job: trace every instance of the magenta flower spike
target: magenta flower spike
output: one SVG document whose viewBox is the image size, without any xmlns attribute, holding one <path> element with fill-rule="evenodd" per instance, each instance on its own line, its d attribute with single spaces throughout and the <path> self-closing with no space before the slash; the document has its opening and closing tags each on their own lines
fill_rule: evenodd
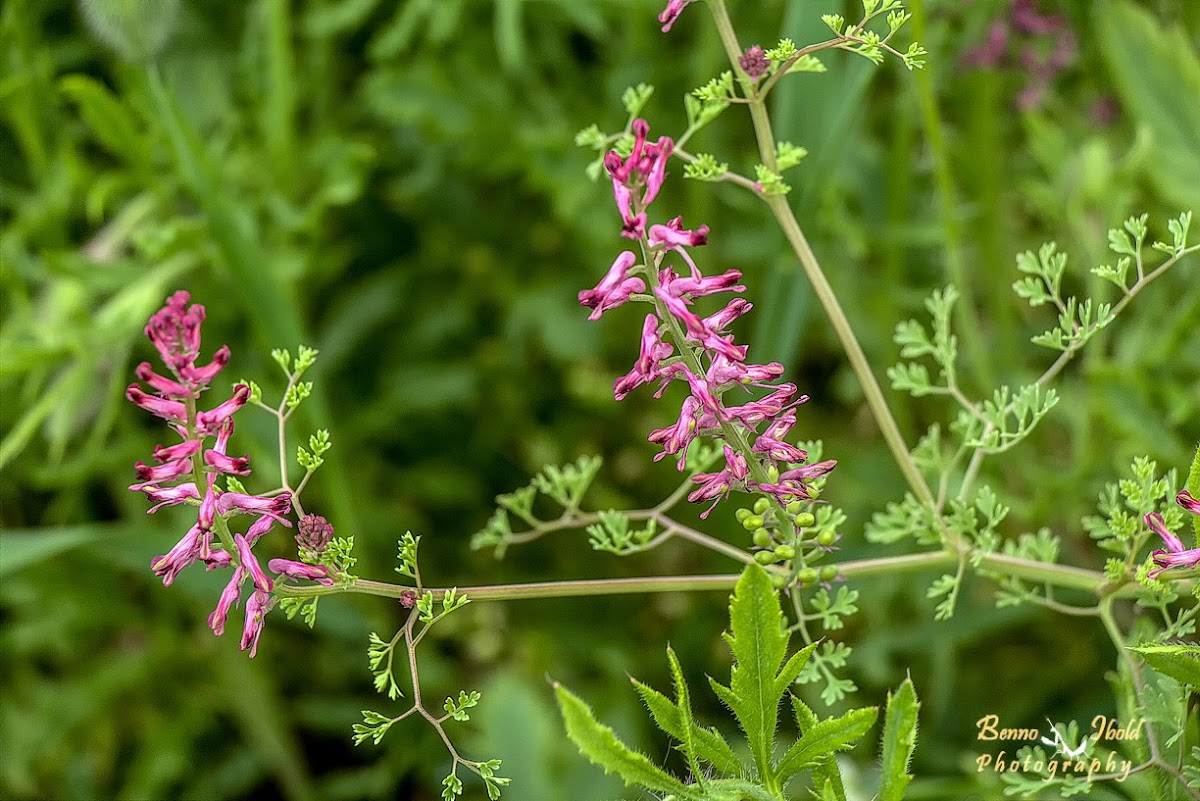
<svg viewBox="0 0 1200 801">
<path fill-rule="evenodd" d="M 640 385 L 659 382 L 653 396 L 660 398 L 671 383 L 682 380 L 689 387 L 675 424 L 652 431 L 647 438 L 662 449 L 653 459 L 675 454 L 679 471 L 685 469 L 689 445 L 701 436 L 723 442 L 726 461 L 725 469 L 692 477 L 699 486 L 688 495 L 691 502 L 713 501 L 702 517 L 731 492 L 758 489 L 785 501 L 812 496 L 806 484 L 826 474 L 836 462 L 831 461 L 812 466 L 790 467 L 807 459 L 805 451 L 783 440 L 796 422 L 794 408 L 808 400 L 790 383 L 776 384 L 785 371 L 781 364 L 746 365 L 747 347 L 736 343 L 728 328 L 754 307 L 742 297 L 733 298 L 721 309 L 704 317 L 691 308 L 705 297 L 721 292 L 744 293 L 741 270 L 732 269 L 707 277 L 691 257 L 689 249 L 707 244 L 710 230 L 707 224 L 685 230 L 681 216 L 647 226 L 647 210 L 660 191 L 674 143 L 665 136 L 652 143 L 645 120 L 632 121 L 633 146 L 625 159 L 615 151 L 607 153 L 603 164 L 611 177 L 623 237 L 638 239 L 645 255 L 645 282 L 628 274 L 638 259 L 631 250 L 622 252 L 596 288 L 578 293 L 581 304 L 594 310 L 588 319 L 597 319 L 605 309 L 630 301 L 655 303 L 655 312 L 644 317 L 638 358 L 632 369 L 614 383 L 614 397 L 620 401 Z M 724 393 L 737 388 L 749 392 L 758 387 L 768 390 L 767 395 L 739 406 L 726 403 Z M 688 2 L 671 2 L 660 17 L 669 28 Z M 733 448 L 731 427 L 740 430 L 736 443 L 754 443 L 743 453 Z M 663 261 L 672 254 L 683 261 L 685 274 Z M 751 476 L 781 475 L 776 483 L 757 484 Z M 666 342 L 663 337 L 682 333 L 682 341 Z M 648 282 L 651 298 L 632 296 L 646 291 Z"/>
<path fill-rule="evenodd" d="M 254 656 L 266 613 L 271 609 L 274 580 L 263 571 L 251 547 L 277 523 L 291 527 L 292 495 L 288 492 L 262 496 L 226 491 L 218 484 L 218 477 L 250 474 L 249 457 L 228 454 L 236 413 L 249 401 L 249 386 L 236 384 L 229 398 L 207 411 L 196 411 L 196 401 L 231 358 L 228 347 L 219 348 L 208 363 L 198 367 L 204 307 L 189 304 L 189 293 L 181 291 L 171 296 L 164 307 L 152 316 L 145 330 L 172 377 L 156 373 L 147 362 L 139 365 L 135 373 L 150 391 L 133 383 L 126 396 L 140 407 L 160 417 L 183 439 L 178 444 L 154 448 L 155 466 L 139 461 L 135 466 L 139 482 L 129 488 L 144 493 L 151 503 L 150 514 L 165 506 L 197 505 L 195 524 L 168 553 L 153 560 L 150 568 L 169 587 L 184 568 L 200 560 L 207 570 L 232 568 L 232 575 L 208 621 L 215 634 L 221 634 L 229 612 L 240 600 L 242 586 L 248 577 L 255 588 L 246 605 L 247 619 L 241 646 Z M 329 582 L 326 569 L 303 566 L 285 570 L 287 576 Z M 244 534 L 229 531 L 229 518 L 246 513 L 255 518 Z M 221 547 L 213 549 L 214 539 L 219 537 Z"/>
</svg>

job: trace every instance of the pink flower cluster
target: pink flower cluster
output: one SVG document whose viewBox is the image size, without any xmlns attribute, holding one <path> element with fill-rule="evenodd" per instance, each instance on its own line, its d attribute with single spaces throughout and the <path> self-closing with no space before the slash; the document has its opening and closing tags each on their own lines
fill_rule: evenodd
<svg viewBox="0 0 1200 801">
<path fill-rule="evenodd" d="M 183 441 L 169 446 L 158 445 L 154 451 L 155 465 L 135 464 L 138 480 L 130 489 L 143 492 L 153 504 L 147 513 L 153 513 L 164 507 L 190 503 L 198 506 L 197 521 L 169 552 L 152 560 L 151 568 L 168 587 L 185 567 L 201 560 L 208 570 L 233 567 L 233 574 L 208 622 L 215 634 L 222 635 L 228 612 L 240 599 L 245 581 L 249 578 L 254 589 L 245 606 L 245 620 L 240 648 L 255 654 L 264 619 L 272 604 L 273 581 L 262 571 L 251 547 L 277 522 L 290 528 L 291 494 L 284 492 L 269 496 L 256 496 L 222 490 L 215 485 L 219 476 L 250 474 L 248 456 L 228 456 L 228 445 L 234 429 L 233 415 L 247 402 L 251 390 L 244 384 L 236 385 L 230 398 L 209 411 L 197 411 L 196 401 L 229 360 L 229 348 L 221 347 L 207 365 L 197 367 L 205 309 L 199 304 L 188 307 L 189 293 L 179 290 L 151 318 L 144 330 L 173 377 L 159 375 L 148 362 L 137 367 L 136 375 L 153 393 L 146 392 L 137 383 L 128 386 L 126 398 L 165 421 Z M 214 548 L 214 528 L 239 514 L 255 518 L 244 533 L 232 533 L 233 554 L 227 548 Z M 324 568 L 273 559 L 269 566 L 275 573 L 329 581 Z M 321 575 L 307 575 L 315 569 Z"/>
<path fill-rule="evenodd" d="M 676 455 L 678 469 L 683 471 L 689 446 L 701 435 L 723 441 L 725 468 L 692 477 L 699 486 L 688 496 L 692 502 L 713 501 L 702 517 L 733 490 L 764 492 L 784 503 L 812 497 L 808 482 L 833 470 L 834 461 L 788 467 L 806 460 L 807 453 L 783 440 L 796 422 L 795 407 L 808 400 L 792 383 L 776 383 L 784 369 L 779 363 L 746 364 L 747 346 L 736 344 L 727 327 L 753 307 L 745 298 L 734 298 L 713 315 L 701 316 L 692 309 L 698 298 L 725 292 L 742 293 L 741 273 L 735 269 L 716 276 L 704 276 L 687 250 L 707 243 L 708 226 L 686 230 L 679 216 L 664 224 L 647 226 L 647 208 L 659 192 L 666 175 L 666 163 L 675 145 L 667 136 L 651 144 L 647 122 L 639 118 L 632 123 L 634 142 L 628 157 L 610 151 L 604 162 L 612 181 L 614 197 L 623 222 L 622 236 L 638 240 L 649 264 L 640 264 L 633 250 L 621 253 L 596 288 L 578 293 L 581 304 L 592 309 L 591 320 L 633 298 L 654 304 L 656 311 L 643 319 L 640 354 L 632 370 L 615 382 L 614 395 L 620 401 L 638 386 L 658 382 L 654 397 L 660 397 L 673 379 L 686 383 L 689 391 L 675 424 L 652 432 L 648 439 L 663 448 L 654 460 Z M 752 386 L 767 390 L 767 395 L 740 405 L 729 405 L 724 396 L 735 387 L 749 391 Z M 668 254 L 676 254 L 688 270 L 683 275 L 663 263 Z M 644 295 L 648 280 L 652 293 Z"/>
<path fill-rule="evenodd" d="M 1162 538 L 1167 547 L 1153 551 L 1152 558 L 1158 567 L 1148 572 L 1149 578 L 1156 578 L 1160 573 L 1173 568 L 1193 568 L 1200 567 L 1200 547 L 1186 550 L 1179 537 L 1166 528 L 1162 515 L 1151 513 L 1144 516 L 1145 523 Z M 1176 503 L 1193 514 L 1200 515 L 1200 501 L 1192 496 L 1186 489 L 1177 494 Z"/>
<path fill-rule="evenodd" d="M 962 60 L 966 66 L 989 69 L 1015 64 L 1028 76 L 1028 83 L 1018 96 L 1017 105 L 1020 110 L 1029 110 L 1038 106 L 1057 75 L 1073 62 L 1077 49 L 1076 35 L 1067 27 L 1066 20 L 1062 16 L 1041 14 L 1036 10 L 1035 0 L 1011 0 L 1008 18 L 995 20 L 988 29 L 985 41 L 965 53 Z M 1009 55 L 1010 45 L 1014 41 L 1021 46 L 1015 59 Z"/>
</svg>

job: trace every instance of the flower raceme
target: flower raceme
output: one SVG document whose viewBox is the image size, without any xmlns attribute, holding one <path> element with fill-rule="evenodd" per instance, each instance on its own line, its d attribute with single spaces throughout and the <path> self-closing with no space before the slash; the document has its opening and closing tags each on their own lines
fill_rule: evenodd
<svg viewBox="0 0 1200 801">
<path fill-rule="evenodd" d="M 1148 572 L 1148 577 L 1155 578 L 1164 571 L 1174 568 L 1193 568 L 1200 567 L 1200 547 L 1186 550 L 1179 537 L 1167 529 L 1162 516 L 1156 513 L 1148 513 L 1144 518 L 1146 525 L 1163 539 L 1167 548 L 1155 550 L 1152 554 L 1152 558 L 1157 567 Z M 1200 515 L 1200 501 L 1192 496 L 1186 489 L 1177 493 L 1176 503 L 1193 514 Z"/>
<path fill-rule="evenodd" d="M 708 243 L 709 226 L 687 230 L 678 216 L 664 224 L 648 225 L 647 209 L 661 190 L 674 142 L 666 136 L 650 143 L 648 123 L 638 118 L 632 124 L 633 145 L 627 158 L 610 151 L 604 160 L 622 222 L 621 236 L 639 242 L 643 264 L 631 249 L 621 252 L 597 287 L 579 292 L 580 304 L 591 309 L 591 321 L 631 300 L 653 304 L 655 311 L 644 318 L 639 356 L 632 370 L 614 383 L 614 396 L 619 402 L 640 385 L 657 383 L 656 398 L 674 381 L 685 382 L 689 390 L 674 424 L 651 432 L 648 440 L 663 448 L 654 460 L 675 455 L 678 469 L 684 471 L 689 447 L 700 436 L 722 441 L 725 465 L 719 472 L 697 474 L 692 480 L 699 485 L 688 497 L 693 502 L 714 501 L 702 517 L 733 490 L 765 492 L 783 504 L 812 497 L 811 481 L 830 472 L 837 462 L 802 465 L 808 454 L 783 440 L 796 422 L 795 407 L 809 399 L 790 383 L 777 383 L 783 372 L 782 364 L 746 364 L 748 346 L 736 344 L 727 327 L 753 308 L 750 302 L 736 296 L 715 313 L 703 317 L 692 308 L 699 298 L 726 293 L 737 295 L 745 291 L 738 269 L 707 277 L 699 269 L 688 250 Z M 735 388 L 768 390 L 764 397 L 739 405 L 729 405 L 724 396 Z M 671 3 L 660 19 L 670 26 L 687 2 Z M 684 272 L 663 264 L 669 254 L 679 258 Z"/>
<path fill-rule="evenodd" d="M 234 427 L 234 414 L 248 402 L 250 391 L 245 384 L 234 385 L 231 397 L 208 411 L 197 411 L 197 400 L 229 361 L 230 349 L 222 346 L 207 365 L 197 366 L 205 309 L 199 304 L 188 305 L 190 294 L 179 290 L 150 319 L 144 330 L 172 377 L 157 374 L 149 363 L 140 364 L 135 373 L 151 392 L 131 383 L 125 396 L 132 402 L 164 420 L 182 441 L 171 446 L 158 445 L 153 452 L 154 466 L 139 461 L 135 466 L 138 481 L 129 488 L 144 493 L 153 504 L 147 513 L 153 513 L 166 506 L 189 504 L 198 506 L 196 522 L 169 552 L 152 560 L 151 569 L 168 587 L 183 569 L 199 560 L 208 570 L 232 568 L 233 573 L 208 621 L 215 634 L 222 634 L 228 613 L 239 601 L 247 578 L 251 583 L 240 647 L 254 656 L 266 613 L 271 610 L 274 581 L 263 572 L 251 547 L 277 523 L 290 528 L 291 494 L 286 491 L 260 496 L 222 490 L 216 483 L 221 476 L 244 476 L 250 474 L 249 457 L 227 454 Z M 285 577 L 329 581 L 326 568 L 278 559 L 269 562 L 270 570 Z M 230 533 L 229 520 L 242 515 L 254 518 L 243 533 Z"/>
</svg>

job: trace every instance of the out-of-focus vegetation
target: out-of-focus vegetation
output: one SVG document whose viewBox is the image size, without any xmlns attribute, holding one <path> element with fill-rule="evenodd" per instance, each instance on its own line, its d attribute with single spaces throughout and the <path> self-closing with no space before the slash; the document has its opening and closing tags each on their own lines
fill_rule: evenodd
<svg viewBox="0 0 1200 801">
<path fill-rule="evenodd" d="M 396 627 L 396 605 L 363 597 L 324 602 L 314 631 L 273 614 L 253 662 L 205 627 L 220 577 L 186 574 L 165 590 L 147 568 L 181 536 L 187 513 L 144 516 L 144 499 L 124 489 L 163 431 L 121 398 L 135 365 L 150 355 L 140 328 L 171 291 L 184 286 L 208 309 L 207 344 L 234 349 L 228 378 L 272 376 L 270 348 L 311 344 L 322 351 L 301 426 L 330 428 L 335 445 L 304 503 L 358 542 L 362 576 L 390 574 L 396 538 L 406 530 L 423 535 L 426 580 L 436 585 L 734 569 L 734 564 L 677 545 L 624 560 L 590 551 L 583 532 L 549 537 L 497 561 L 466 546 L 502 493 L 544 466 L 595 452 L 606 459 L 594 496 L 596 506 L 652 506 L 678 477 L 643 438 L 674 415 L 648 396 L 612 402 L 610 385 L 636 355 L 637 313 L 623 309 L 589 325 L 575 298 L 594 284 L 620 247 L 609 188 L 588 181 L 572 135 L 587 124 L 621 125 L 620 91 L 643 80 L 657 87 L 646 113 L 658 131 L 682 130 L 681 95 L 727 67 L 705 13 L 686 13 L 667 38 L 653 21 L 662 4 L 637 0 L 9 0 L 0 7 L 0 519 L 0 739 L 0 796 L 16 799 L 435 798 L 445 753 L 430 730 L 398 727 L 379 748 L 348 744 L 359 710 L 377 703 L 366 667 L 367 631 Z M 958 273 L 979 326 L 965 337 L 987 358 L 962 378 L 974 395 L 1039 374 L 1050 359 L 1027 339 L 1051 325 L 1012 295 L 1014 254 L 1054 238 L 1082 269 L 1107 261 L 1105 230 L 1136 211 L 1156 222 L 1200 206 L 1200 5 L 1186 0 L 1041 2 L 1074 32 L 1075 47 L 1033 101 L 1020 49 L 1048 43 L 1019 40 L 991 67 L 964 59 L 1011 10 L 1006 0 L 913 0 L 915 36 L 931 51 L 925 74 L 830 57 L 828 74 L 793 77 L 776 95 L 776 134 L 812 153 L 790 178 L 793 202 L 878 374 L 895 361 L 894 322 L 921 314 L 921 299 Z M 423 658 L 427 684 L 483 689 L 469 743 L 481 756 L 503 758 L 515 799 L 608 799 L 621 793 L 566 746 L 546 676 L 563 680 L 655 759 L 676 760 L 645 726 L 626 676 L 668 684 L 660 648 L 668 640 L 689 670 L 726 671 L 724 594 L 472 604 Z M 968 583 L 954 620 L 934 623 L 923 576 L 862 582 L 862 612 L 837 636 L 857 646 L 850 672 L 867 700 L 912 674 L 925 711 L 911 797 L 956 800 L 973 792 L 974 720 L 994 711 L 1014 726 L 1090 716 L 1112 704 L 1104 679 L 1115 653 L 1095 622 L 995 607 L 983 581 Z M 1079 520 L 1137 453 L 1183 470 L 1200 435 L 1200 279 L 1188 263 L 1149 288 L 1064 376 L 1059 407 L 1024 448 L 988 462 L 988 481 L 1011 507 L 1006 537 L 1046 525 L 1066 538 L 1069 562 L 1102 564 Z M 778 359 L 813 401 L 801 409 L 797 435 L 820 439 L 839 466 L 825 493 L 846 510 L 845 556 L 877 554 L 859 535 L 864 520 L 904 490 L 837 344 L 766 211 L 735 187 L 684 183 L 677 168 L 662 203 L 714 228 L 705 263 L 741 268 L 756 310 L 742 325 L 754 360 Z M 745 44 L 822 39 L 820 16 L 841 2 L 740 2 L 731 5 Z M 748 124 L 733 107 L 696 140 L 731 163 L 754 163 Z M 259 470 L 273 470 L 271 421 L 243 410 L 237 440 Z M 945 409 L 890 393 L 910 443 Z M 743 546 L 747 535 L 724 509 L 707 522 L 709 532 Z M 288 553 L 287 532 L 278 528 L 262 546 Z"/>
</svg>

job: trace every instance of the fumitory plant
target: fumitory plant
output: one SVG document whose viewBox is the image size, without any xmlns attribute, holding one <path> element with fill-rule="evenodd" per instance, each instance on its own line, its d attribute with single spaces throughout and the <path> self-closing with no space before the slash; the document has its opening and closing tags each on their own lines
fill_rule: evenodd
<svg viewBox="0 0 1200 801">
<path fill-rule="evenodd" d="M 686 127 L 678 136 L 650 135 L 651 86 L 639 83 L 622 96 L 628 120 L 614 132 L 585 128 L 576 143 L 597 152 L 588 174 L 611 184 L 615 233 L 627 242 L 598 283 L 577 293 L 590 321 L 616 328 L 630 305 L 645 309 L 629 370 L 612 384 L 615 402 L 648 391 L 670 412 L 668 425 L 648 431 L 647 439 L 681 476 L 677 488 L 653 508 L 588 508 L 588 490 L 603 466 L 597 457 L 546 468 L 526 486 L 498 497 L 496 510 L 471 543 L 502 558 L 511 548 L 566 530 L 584 530 L 592 549 L 626 557 L 680 539 L 736 561 L 740 573 L 575 580 L 458 588 L 426 586 L 418 561 L 420 537 L 407 532 L 397 540 L 397 583 L 357 576 L 353 536 L 334 536 L 339 523 L 305 511 L 303 494 L 333 443 L 329 431 L 315 430 L 291 457 L 288 425 L 314 388 L 304 377 L 319 355 L 312 347 L 271 353 L 287 383 L 274 404 L 253 381 L 240 381 L 214 404 L 205 395 L 233 357 L 227 347 L 202 360 L 204 307 L 179 290 L 145 328 L 166 372 L 143 362 L 126 397 L 165 422 L 173 438 L 135 466 L 137 490 L 157 509 L 186 505 L 196 516 L 174 547 L 149 565 L 168 587 L 188 567 L 229 573 L 207 624 L 219 636 L 236 608 L 244 615 L 240 649 L 256 655 L 273 611 L 314 625 L 321 597 L 360 592 L 396 601 L 397 629 L 370 635 L 366 663 L 388 705 L 363 712 L 352 739 L 376 743 L 410 719 L 430 727 L 447 750 L 442 798 L 463 796 L 467 778 L 496 800 L 510 784 L 499 759 L 469 757 L 456 736 L 483 698 L 477 689 L 431 687 L 421 668 L 430 629 L 471 602 L 631 593 L 732 590 L 726 640 L 733 661 L 727 683 L 710 677 L 709 688 L 734 719 L 717 726 L 698 718 L 683 664 L 669 647 L 670 696 L 634 678 L 634 690 L 683 758 L 674 772 L 627 744 L 565 682 L 553 684 L 566 733 L 585 758 L 639 790 L 679 800 L 903 798 L 913 777 L 910 762 L 917 745 L 920 676 L 904 680 L 884 702 L 863 705 L 848 671 L 855 656 L 845 627 L 858 611 L 864 581 L 931 570 L 941 573 L 927 589 L 936 622 L 955 617 L 966 586 L 978 577 L 994 584 L 997 607 L 1032 606 L 1094 620 L 1114 646 L 1113 703 L 1122 727 L 1141 721 L 1139 737 L 1109 738 L 1106 727 L 1085 735 L 1076 721 L 1048 721 L 1055 735 L 1014 746 L 1003 771 L 999 754 L 979 754 L 978 786 L 1021 798 L 1062 796 L 1200 799 L 1200 730 L 1192 694 L 1200 685 L 1200 649 L 1195 645 L 1200 584 L 1200 448 L 1184 478 L 1144 457 L 1099 494 L 1094 513 L 1078 522 L 1093 548 L 1082 552 L 1065 532 L 1011 514 L 1021 500 L 989 482 L 988 461 L 1021 447 L 1060 404 L 1055 382 L 1090 348 L 1103 347 L 1120 317 L 1150 285 L 1200 249 L 1189 241 L 1191 212 L 1154 226 L 1147 215 L 1132 216 L 1107 234 L 1115 260 L 1075 276 L 1055 243 L 1017 255 L 1012 290 L 1038 314 L 1051 309 L 1050 327 L 1030 342 L 1054 354 L 1040 370 L 988 387 L 961 375 L 959 335 L 980 340 L 965 286 L 939 286 L 925 303 L 930 319 L 901 321 L 893 334 L 901 361 L 885 371 L 893 390 L 945 403 L 930 413 L 944 416 L 910 447 L 843 306 L 789 202 L 790 182 L 802 182 L 806 147 L 775 139 L 767 100 L 783 81 L 827 69 L 822 59 L 843 50 L 879 65 L 891 57 L 912 72 L 925 66 L 925 48 L 897 41 L 911 15 L 898 0 L 864 0 L 857 20 L 826 14 L 827 38 L 805 45 L 785 38 L 768 47 L 739 38 L 724 0 L 670 0 L 657 18 L 666 36 L 693 4 L 708 10 L 730 68 L 683 97 Z M 745 191 L 773 217 L 826 315 L 908 490 L 899 498 L 882 497 L 860 538 L 838 505 L 838 466 L 857 454 L 827 454 L 804 404 L 810 399 L 780 361 L 761 363 L 733 331 L 753 307 L 754 287 L 742 268 L 709 269 L 701 253 L 715 229 L 664 209 L 663 187 L 677 176 Z M 279 484 L 251 493 L 243 482 L 263 475 L 235 448 L 235 423 L 256 410 L 268 415 L 277 434 Z M 691 145 L 717 117 L 745 106 L 758 150 L 756 163 L 733 164 Z M 878 776 L 851 779 L 843 753 L 868 739 L 881 742 Z M 685 497 L 706 526 L 722 503 L 736 507 L 738 534 L 689 524 Z M 295 553 L 264 559 L 264 536 L 276 526 L 295 530 Z M 849 538 L 870 544 L 870 558 L 839 558 Z"/>
</svg>

